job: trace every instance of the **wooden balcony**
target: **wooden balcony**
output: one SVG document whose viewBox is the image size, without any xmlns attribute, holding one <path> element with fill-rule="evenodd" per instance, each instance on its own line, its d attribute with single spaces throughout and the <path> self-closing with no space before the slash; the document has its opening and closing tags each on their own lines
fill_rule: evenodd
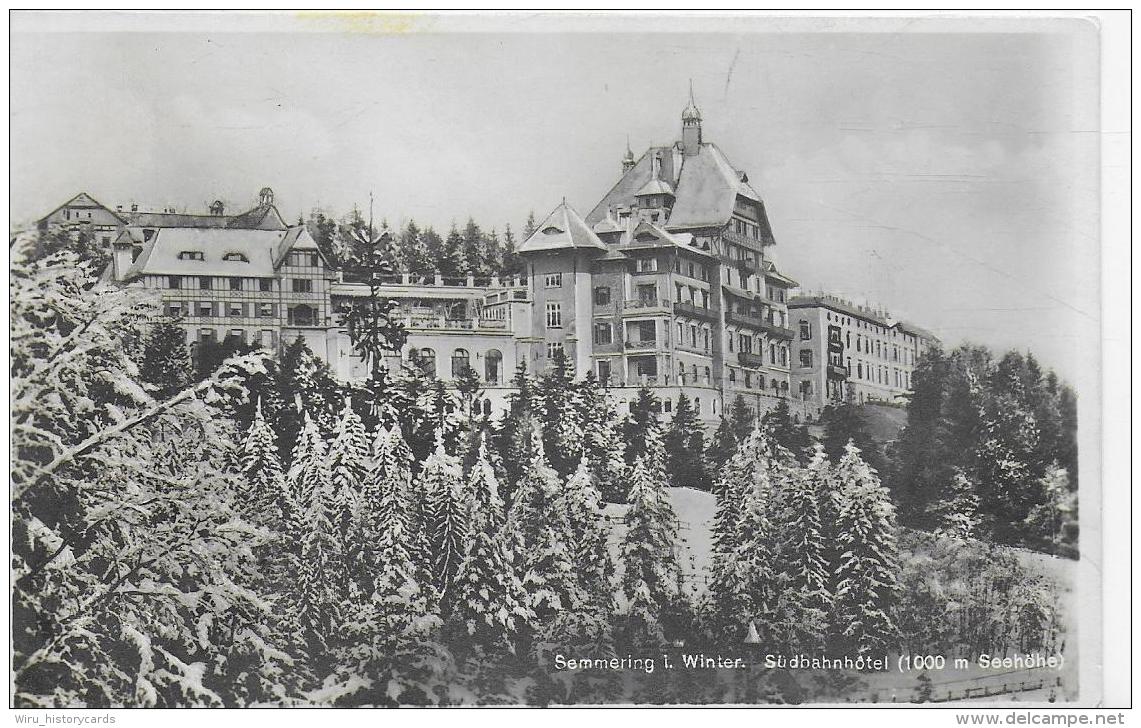
<svg viewBox="0 0 1141 728">
<path fill-rule="evenodd" d="M 726 324 L 730 324 L 750 327 L 756 329 L 764 329 L 766 325 L 765 320 L 758 316 L 748 315 L 726 310 L 724 314 Z"/>
<path fill-rule="evenodd" d="M 718 323 L 718 312 L 714 310 L 697 306 L 691 303 L 683 302 L 675 302 L 673 306 L 674 314 L 695 318 L 713 323 Z"/>
<path fill-rule="evenodd" d="M 749 352 L 738 352 L 738 361 L 741 365 L 753 368 L 759 368 L 765 365 L 762 354 L 756 354 Z"/>
</svg>

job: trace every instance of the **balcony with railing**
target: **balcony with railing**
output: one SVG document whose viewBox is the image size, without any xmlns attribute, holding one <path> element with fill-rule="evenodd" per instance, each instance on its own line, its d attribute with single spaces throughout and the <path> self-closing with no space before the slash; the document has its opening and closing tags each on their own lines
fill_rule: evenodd
<svg viewBox="0 0 1141 728">
<path fill-rule="evenodd" d="M 654 313 L 668 313 L 671 309 L 671 302 L 663 299 L 633 299 L 624 301 L 624 314 L 632 315 Z"/>
<path fill-rule="evenodd" d="M 731 256 L 725 253 L 719 253 L 717 257 L 723 265 L 731 267 L 740 268 L 752 273 L 759 273 L 761 268 L 757 260 L 751 257 L 743 258 L 739 258 Z"/>
<path fill-rule="evenodd" d="M 768 333 L 778 338 L 793 339 L 794 333 L 792 329 L 788 328 L 767 320 L 763 320 L 763 329 Z"/>
<path fill-rule="evenodd" d="M 718 312 L 708 308 L 700 307 L 688 302 L 682 302 L 680 301 L 673 304 L 673 309 L 675 314 L 712 322 L 717 322 L 718 318 Z"/>
<path fill-rule="evenodd" d="M 763 329 L 766 325 L 765 320 L 758 316 L 726 310 L 724 315 L 726 323 L 735 325 L 751 327 L 757 329 Z"/>
<path fill-rule="evenodd" d="M 686 342 L 680 342 L 675 345 L 675 349 L 705 356 L 711 356 L 711 347 L 700 344 L 693 344 Z"/>
<path fill-rule="evenodd" d="M 827 367 L 827 373 L 830 378 L 844 379 L 848 379 L 848 368 L 845 366 L 829 363 Z"/>
<path fill-rule="evenodd" d="M 625 341 L 624 346 L 627 350 L 634 351 L 646 351 L 655 350 L 658 346 L 658 339 L 646 339 L 644 340 L 629 340 Z"/>
<path fill-rule="evenodd" d="M 766 245 L 765 241 L 744 235 L 728 229 L 721 231 L 721 237 L 722 241 L 731 243 L 742 246 L 755 251 L 760 251 Z"/>
<path fill-rule="evenodd" d="M 461 331 L 484 330 L 498 330 L 502 331 L 508 329 L 508 323 L 505 319 L 474 318 L 456 319 L 447 317 L 443 315 L 423 314 L 407 314 L 396 318 L 404 327 L 411 330 L 440 330 Z"/>
<path fill-rule="evenodd" d="M 762 355 L 749 352 L 738 352 L 738 361 L 741 365 L 753 368 L 759 368 L 764 366 L 764 360 Z"/>
</svg>

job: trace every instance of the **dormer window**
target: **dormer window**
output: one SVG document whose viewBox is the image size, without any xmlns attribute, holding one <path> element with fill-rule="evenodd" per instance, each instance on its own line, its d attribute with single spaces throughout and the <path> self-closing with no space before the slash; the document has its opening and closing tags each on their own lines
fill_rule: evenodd
<svg viewBox="0 0 1141 728">
<path fill-rule="evenodd" d="M 248 257 L 244 254 L 239 252 L 228 252 L 223 257 L 223 261 L 236 262 L 243 262 L 248 263 L 249 261 Z"/>
<path fill-rule="evenodd" d="M 185 260 L 204 261 L 204 253 L 201 251 L 181 251 L 178 255 L 178 259 Z"/>
<path fill-rule="evenodd" d="M 542 230 L 543 234 L 548 235 L 559 234 L 563 232 L 562 230 L 554 226 L 548 226 Z"/>
</svg>

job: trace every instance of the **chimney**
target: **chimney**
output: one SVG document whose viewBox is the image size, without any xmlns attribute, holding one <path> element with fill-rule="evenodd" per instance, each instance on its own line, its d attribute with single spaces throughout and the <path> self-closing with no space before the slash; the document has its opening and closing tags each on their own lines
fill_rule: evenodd
<svg viewBox="0 0 1141 728">
<path fill-rule="evenodd" d="M 136 204 L 132 204 L 131 207 L 131 212 L 138 212 L 138 205 Z"/>
<path fill-rule="evenodd" d="M 134 251 L 131 243 L 125 235 L 113 243 L 113 250 L 112 254 L 113 264 L 113 273 L 115 281 L 123 281 L 134 259 Z"/>
</svg>

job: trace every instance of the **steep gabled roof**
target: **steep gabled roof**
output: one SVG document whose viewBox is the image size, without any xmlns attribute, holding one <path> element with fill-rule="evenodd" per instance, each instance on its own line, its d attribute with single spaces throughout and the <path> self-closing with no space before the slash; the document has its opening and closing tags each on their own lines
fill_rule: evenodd
<svg viewBox="0 0 1141 728">
<path fill-rule="evenodd" d="M 575 249 L 607 251 L 607 247 L 591 229 L 579 214 L 564 201 L 549 214 L 537 227 L 535 231 L 519 248 L 519 253 L 525 253 L 565 249 Z"/>
<path fill-rule="evenodd" d="M 233 217 L 228 222 L 227 227 L 245 229 L 280 230 L 286 230 L 288 226 L 274 205 L 265 203 Z"/>
<path fill-rule="evenodd" d="M 42 220 L 45 220 L 61 210 L 65 208 L 96 209 L 102 210 L 123 222 L 123 216 L 113 211 L 97 201 L 92 196 L 85 192 L 81 192 L 66 202 L 58 206 L 47 214 L 43 216 Z"/>
</svg>

